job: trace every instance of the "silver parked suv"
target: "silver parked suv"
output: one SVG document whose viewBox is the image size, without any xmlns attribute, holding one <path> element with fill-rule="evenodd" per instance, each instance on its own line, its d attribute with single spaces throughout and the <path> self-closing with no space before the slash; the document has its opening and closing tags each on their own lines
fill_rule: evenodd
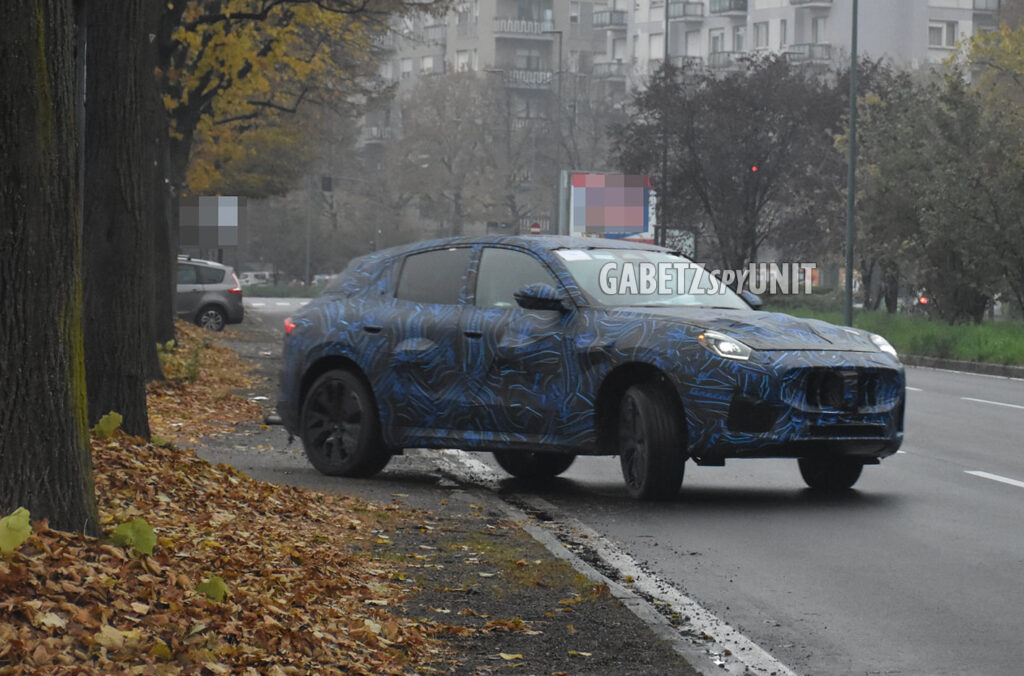
<svg viewBox="0 0 1024 676">
<path fill-rule="evenodd" d="M 177 265 L 177 293 L 176 310 L 178 317 L 191 321 L 204 328 L 215 331 L 221 331 L 226 324 L 241 323 L 244 315 L 242 289 L 231 267 L 215 262 L 179 255 Z"/>
</svg>

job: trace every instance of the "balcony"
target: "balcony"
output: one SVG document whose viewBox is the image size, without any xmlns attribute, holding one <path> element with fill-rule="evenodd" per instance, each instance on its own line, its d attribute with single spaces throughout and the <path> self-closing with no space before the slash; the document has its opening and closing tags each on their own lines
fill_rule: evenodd
<svg viewBox="0 0 1024 676">
<path fill-rule="evenodd" d="M 714 15 L 725 16 L 744 16 L 747 12 L 747 0 L 710 0 L 709 7 L 709 13 Z"/>
<path fill-rule="evenodd" d="M 505 85 L 511 88 L 540 89 L 550 88 L 554 74 L 550 71 L 538 70 L 508 69 L 504 69 L 504 81 Z"/>
<path fill-rule="evenodd" d="M 592 77 L 599 79 L 618 80 L 625 79 L 627 67 L 626 63 L 617 62 L 612 63 L 595 63 L 593 66 Z"/>
<path fill-rule="evenodd" d="M 593 25 L 595 29 L 625 30 L 626 26 L 626 11 L 622 10 L 604 10 L 593 13 Z"/>
<path fill-rule="evenodd" d="M 832 62 L 832 52 L 831 45 L 827 44 L 812 43 L 789 45 L 786 49 L 785 56 L 791 63 L 808 64 L 827 64 Z"/>
<path fill-rule="evenodd" d="M 790 0 L 790 4 L 797 7 L 818 8 L 829 8 L 833 5 L 832 0 Z"/>
<path fill-rule="evenodd" d="M 543 21 L 509 18 L 494 18 L 494 31 L 496 35 L 501 35 L 541 37 L 550 40 L 553 36 L 549 34 L 545 34 L 544 31 L 550 31 L 554 29 L 554 23 L 550 21 Z"/>
<path fill-rule="evenodd" d="M 974 12 L 997 12 L 1000 8 L 1000 0 L 974 0 L 973 5 Z"/>
<path fill-rule="evenodd" d="M 395 51 L 397 48 L 399 40 L 398 36 L 391 32 L 387 32 L 372 37 L 372 43 L 375 48 L 385 51 Z"/>
<path fill-rule="evenodd" d="M 392 138 L 391 130 L 389 127 L 377 126 L 367 126 L 362 128 L 362 140 L 364 144 L 372 144 L 381 143 Z"/>
<path fill-rule="evenodd" d="M 669 9 L 669 19 L 678 21 L 689 22 L 701 22 L 704 18 L 704 3 L 702 2 L 687 0 L 670 0 Z"/>
<path fill-rule="evenodd" d="M 708 58 L 708 67 L 717 70 L 742 70 L 745 66 L 742 59 L 748 55 L 744 52 L 730 52 L 722 51 L 720 52 L 712 52 Z"/>
<path fill-rule="evenodd" d="M 704 59 L 700 56 L 672 56 L 670 59 L 671 64 L 675 67 L 680 69 L 699 70 L 704 67 Z"/>
<path fill-rule="evenodd" d="M 443 24 L 427 26 L 423 28 L 422 36 L 424 41 L 429 44 L 445 44 L 447 35 L 447 26 Z"/>
</svg>

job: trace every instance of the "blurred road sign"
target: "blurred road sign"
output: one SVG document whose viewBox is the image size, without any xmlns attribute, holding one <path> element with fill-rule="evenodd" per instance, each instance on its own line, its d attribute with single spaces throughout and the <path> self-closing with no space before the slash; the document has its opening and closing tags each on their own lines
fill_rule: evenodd
<svg viewBox="0 0 1024 676">
<path fill-rule="evenodd" d="M 530 235 L 537 235 L 541 234 L 541 227 L 539 223 L 535 222 L 530 225 Z"/>
</svg>

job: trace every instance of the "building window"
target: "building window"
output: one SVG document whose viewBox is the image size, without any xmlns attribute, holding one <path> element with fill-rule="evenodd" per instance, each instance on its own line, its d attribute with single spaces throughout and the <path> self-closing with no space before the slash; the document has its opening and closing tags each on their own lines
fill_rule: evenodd
<svg viewBox="0 0 1024 676">
<path fill-rule="evenodd" d="M 411 77 L 413 68 L 412 59 L 410 58 L 401 58 L 401 79 L 407 79 Z"/>
<path fill-rule="evenodd" d="M 569 17 L 570 23 L 575 24 L 579 23 L 580 15 L 580 3 L 577 1 L 571 1 L 570 4 Z"/>
<path fill-rule="evenodd" d="M 754 47 L 758 49 L 768 48 L 769 43 L 769 22 L 759 22 L 754 24 Z"/>
<path fill-rule="evenodd" d="M 699 31 L 688 31 L 685 35 L 685 54 L 688 56 L 699 56 L 702 54 L 701 45 L 701 32 Z"/>
<path fill-rule="evenodd" d="M 714 53 L 725 51 L 724 38 L 724 29 L 713 29 L 709 31 L 710 52 Z"/>
<path fill-rule="evenodd" d="M 456 55 L 456 72 L 463 72 L 471 69 L 471 54 L 469 50 L 457 50 Z"/>
<path fill-rule="evenodd" d="M 826 22 L 826 17 L 817 17 L 812 19 L 811 30 L 812 36 L 812 42 L 816 44 L 825 42 Z"/>
<path fill-rule="evenodd" d="M 616 38 L 613 42 L 613 49 L 612 53 L 613 59 L 619 62 L 623 61 L 626 57 L 626 42 L 625 38 Z"/>
<path fill-rule="evenodd" d="M 655 33 L 649 35 L 649 47 L 648 58 L 656 60 L 664 57 L 664 33 Z"/>
<path fill-rule="evenodd" d="M 955 44 L 958 31 L 958 26 L 957 22 L 935 22 L 929 24 L 929 46 L 934 47 L 955 47 Z"/>
<path fill-rule="evenodd" d="M 543 70 L 541 51 L 534 49 L 516 49 L 514 57 L 514 65 L 517 70 L 521 70 L 538 71 Z"/>
<path fill-rule="evenodd" d="M 733 30 L 733 52 L 741 52 L 745 51 L 745 26 L 736 26 Z"/>
<path fill-rule="evenodd" d="M 421 58 L 420 68 L 420 72 L 427 74 L 432 73 L 434 69 L 433 56 L 425 56 Z"/>
<path fill-rule="evenodd" d="M 386 61 L 381 64 L 380 73 L 381 78 L 385 80 L 391 81 L 393 77 L 393 66 L 391 61 Z"/>
<path fill-rule="evenodd" d="M 788 43 L 788 24 L 786 19 L 780 20 L 779 43 L 779 48 L 781 49 L 785 47 Z"/>
</svg>

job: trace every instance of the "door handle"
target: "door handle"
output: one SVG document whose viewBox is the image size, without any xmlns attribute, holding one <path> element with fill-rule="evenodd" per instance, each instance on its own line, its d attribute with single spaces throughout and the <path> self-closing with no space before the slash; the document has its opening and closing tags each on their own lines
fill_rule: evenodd
<svg viewBox="0 0 1024 676">
<path fill-rule="evenodd" d="M 363 325 L 363 330 L 368 333 L 372 334 L 376 334 L 382 332 L 382 327 L 380 326 L 367 325 Z"/>
<path fill-rule="evenodd" d="M 468 338 L 481 338 L 483 334 L 482 335 L 482 331 L 472 330 L 465 330 L 464 335 Z"/>
</svg>

